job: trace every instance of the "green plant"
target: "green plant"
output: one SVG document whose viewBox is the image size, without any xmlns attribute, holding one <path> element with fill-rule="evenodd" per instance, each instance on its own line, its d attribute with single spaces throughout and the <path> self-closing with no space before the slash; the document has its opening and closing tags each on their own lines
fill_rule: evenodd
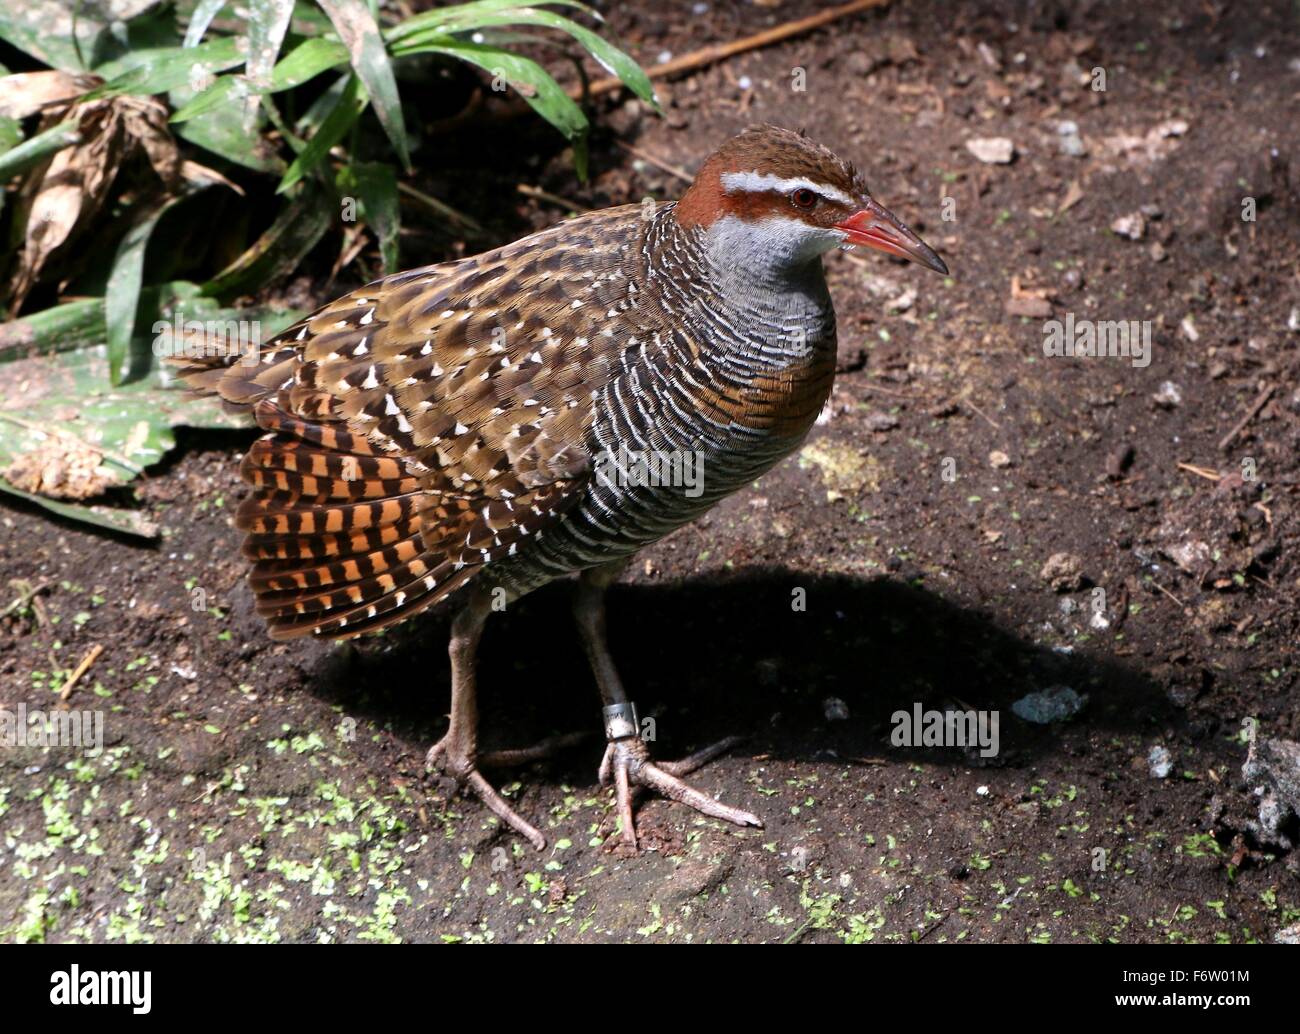
<svg viewBox="0 0 1300 1034">
<path fill-rule="evenodd" d="M 653 105 L 651 81 L 632 59 L 592 30 L 549 7 L 600 18 L 577 0 L 549 0 L 534 7 L 510 0 L 480 0 L 397 19 L 370 0 L 196 0 L 148 5 L 124 24 L 107 22 L 88 1 L 51 16 L 49 5 L 20 2 L 0 10 L 0 39 L 46 68 L 12 75 L 0 66 L 0 185 L 0 209 L 15 247 L 4 294 L 11 315 L 20 312 L 34 287 L 73 264 L 79 296 L 0 327 L 0 490 L 24 494 L 73 516 L 93 490 L 128 480 L 170 447 L 174 423 L 229 424 L 213 407 L 181 405 L 163 387 L 144 328 L 177 321 L 255 319 L 270 332 L 297 317 L 294 311 L 235 312 L 228 305 L 291 272 L 338 221 L 340 198 L 352 203 L 356 219 L 345 225 L 343 255 L 355 256 L 363 228 L 374 235 L 383 271 L 398 269 L 399 190 L 419 194 L 400 182 L 395 164 L 410 171 L 413 144 L 398 87 L 405 65 L 455 59 L 485 71 L 494 89 L 511 89 L 571 142 L 576 170 L 585 177 L 588 121 L 580 106 L 539 62 L 515 48 L 572 41 Z M 243 189 L 208 165 L 204 151 L 234 165 L 243 182 L 274 175 L 283 202 L 273 221 L 231 261 L 198 279 L 162 275 L 144 259 L 156 229 L 170 219 L 203 215 L 194 198 L 203 191 Z M 372 111 L 392 152 L 366 154 L 360 124 Z M 88 466 L 97 455 L 101 464 L 61 490 L 45 474 Z M 107 260 L 88 266 L 83 254 L 102 248 Z M 452 219 L 457 215 L 422 193 L 423 202 Z M 39 384 L 39 393 L 19 391 L 21 384 Z M 87 402 L 69 419 L 69 403 Z"/>
</svg>

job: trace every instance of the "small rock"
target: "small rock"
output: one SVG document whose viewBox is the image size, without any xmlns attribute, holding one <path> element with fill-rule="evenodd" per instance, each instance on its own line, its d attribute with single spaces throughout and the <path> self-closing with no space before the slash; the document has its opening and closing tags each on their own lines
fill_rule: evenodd
<svg viewBox="0 0 1300 1034">
<path fill-rule="evenodd" d="M 1171 381 L 1164 381 L 1155 393 L 1151 396 L 1154 403 L 1158 406 L 1165 409 L 1174 409 L 1182 403 L 1181 389 Z"/>
<path fill-rule="evenodd" d="M 1043 690 L 1030 693 L 1011 704 L 1013 713 L 1024 720 L 1036 724 L 1045 724 L 1070 718 L 1077 714 L 1087 703 L 1087 695 L 1081 695 L 1071 688 L 1063 685 L 1056 685 Z"/>
<path fill-rule="evenodd" d="M 886 432 L 898 427 L 899 422 L 894 416 L 881 412 L 873 412 L 866 419 L 866 424 L 869 430 L 879 432 Z"/>
<path fill-rule="evenodd" d="M 966 141 L 965 145 L 968 151 L 981 162 L 988 164 L 1008 164 L 1014 159 L 1015 149 L 1013 142 L 1009 138 L 1001 137 L 994 138 L 973 138 Z"/>
<path fill-rule="evenodd" d="M 1281 944 L 1300 944 L 1300 923 L 1296 923 L 1280 930 L 1274 935 L 1274 942 Z"/>
<path fill-rule="evenodd" d="M 1198 540 L 1189 540 L 1165 549 L 1166 554 L 1183 570 L 1189 574 L 1200 575 L 1204 574 L 1212 565 L 1212 553 L 1210 547 L 1206 542 Z"/>
<path fill-rule="evenodd" d="M 896 297 L 886 302 L 884 308 L 889 312 L 902 312 L 911 308 L 916 300 L 918 293 L 916 287 L 909 287 Z"/>
<path fill-rule="evenodd" d="M 850 717 L 848 705 L 841 699 L 836 697 L 827 697 L 823 702 L 823 710 L 826 721 L 844 721 Z"/>
<path fill-rule="evenodd" d="M 1200 334 L 1195 325 L 1194 317 L 1188 313 L 1180 322 L 1180 329 L 1183 334 L 1189 341 L 1194 342 L 1199 340 Z"/>
<path fill-rule="evenodd" d="M 1149 248 L 1149 253 L 1152 261 L 1157 263 L 1165 261 L 1167 257 L 1167 252 L 1165 248 L 1159 241 L 1154 241 Z"/>
<path fill-rule="evenodd" d="M 1076 555 L 1060 552 L 1049 557 L 1041 569 L 1040 576 L 1057 592 L 1077 591 L 1083 586 L 1082 562 Z"/>
<path fill-rule="evenodd" d="M 1110 225 L 1110 229 L 1119 236 L 1135 241 L 1143 240 L 1146 232 L 1146 220 L 1140 212 L 1134 212 L 1115 219 Z"/>
<path fill-rule="evenodd" d="M 1008 298 L 1004 304 L 1005 311 L 1008 315 L 1032 318 L 1046 318 L 1052 315 L 1052 304 L 1046 299 L 1030 296 Z"/>
<path fill-rule="evenodd" d="M 998 450 L 990 451 L 988 458 L 991 466 L 997 469 L 1002 469 L 1012 466 L 1012 460 L 1005 452 Z"/>
<path fill-rule="evenodd" d="M 1079 158 L 1086 157 L 1088 150 L 1081 137 L 1075 134 L 1061 136 L 1059 143 L 1059 149 L 1062 154 L 1071 157 Z"/>
<path fill-rule="evenodd" d="M 1300 810 L 1300 743 L 1276 738 L 1260 738 L 1251 743 L 1246 761 L 1242 767 L 1242 777 L 1260 798 L 1260 829 L 1274 843 L 1289 843 L 1290 838 L 1283 835 L 1283 829 Z"/>
<path fill-rule="evenodd" d="M 1156 779 L 1165 779 L 1171 774 L 1173 763 L 1172 755 L 1165 746 L 1156 745 L 1151 748 L 1147 758 L 1150 774 Z"/>
</svg>

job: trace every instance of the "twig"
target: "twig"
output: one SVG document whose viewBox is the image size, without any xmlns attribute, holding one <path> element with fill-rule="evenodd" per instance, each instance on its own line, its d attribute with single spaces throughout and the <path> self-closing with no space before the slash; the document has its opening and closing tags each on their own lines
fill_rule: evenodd
<svg viewBox="0 0 1300 1034">
<path fill-rule="evenodd" d="M 1222 475 L 1217 471 L 1211 468 L 1201 467 L 1195 465 L 1179 462 L 1177 464 L 1178 469 L 1184 470 L 1203 478 L 1217 482 L 1222 479 Z"/>
<path fill-rule="evenodd" d="M 1000 425 L 985 413 L 972 401 L 968 398 L 962 398 L 957 401 L 964 403 L 996 429 L 1001 430 Z"/>
<path fill-rule="evenodd" d="M 886 388 L 873 383 L 867 382 L 862 386 L 868 390 L 876 391 L 887 395 L 914 400 L 924 400 L 926 396 L 917 394 L 903 392 Z"/>
<path fill-rule="evenodd" d="M 1130 599 L 1128 583 L 1121 583 L 1119 597 L 1116 604 L 1115 616 L 1112 621 L 1112 630 L 1117 633 L 1122 627 L 1129 613 Z"/>
<path fill-rule="evenodd" d="M 923 931 L 914 943 L 922 943 L 928 936 L 945 923 L 951 914 L 951 910 L 944 912 L 942 916 Z"/>
<path fill-rule="evenodd" d="M 1187 606 L 1172 593 L 1157 582 L 1152 581 L 1152 583 L 1156 589 L 1163 593 L 1176 603 L 1181 609 L 1186 610 Z"/>
<path fill-rule="evenodd" d="M 574 202 L 536 187 L 521 183 L 517 187 L 518 192 L 526 196 L 557 205 L 577 214 L 583 214 L 592 210 Z"/>
<path fill-rule="evenodd" d="M 616 140 L 615 142 L 620 148 L 689 184 L 693 182 L 693 177 L 678 166 L 672 165 L 637 147 L 622 141 Z"/>
<path fill-rule="evenodd" d="M 17 589 L 19 594 L 0 614 L 0 619 L 7 617 L 16 610 L 30 601 L 50 586 L 47 581 L 34 586 L 28 581 L 24 579 L 11 579 L 9 583 L 10 587 Z"/>
<path fill-rule="evenodd" d="M 1269 383 L 1260 393 L 1242 418 L 1219 442 L 1219 448 L 1226 451 L 1239 433 L 1249 424 L 1268 402 L 1275 390 L 1276 386 Z"/>
<path fill-rule="evenodd" d="M 891 0 L 854 0 L 810 16 L 787 22 L 764 31 L 729 43 L 712 45 L 692 52 L 649 69 L 647 73 L 650 78 L 657 79 L 697 69 L 745 52 L 767 46 L 806 33 L 852 14 L 887 5 Z M 623 88 L 625 84 L 616 76 L 595 81 L 584 91 L 580 84 L 569 91 L 571 97 L 596 96 Z"/>
<path fill-rule="evenodd" d="M 98 643 L 93 645 L 89 651 L 71 675 L 60 691 L 60 700 L 67 701 L 75 685 L 91 666 L 104 650 L 103 645 Z"/>
<path fill-rule="evenodd" d="M 427 206 L 443 216 L 459 223 L 463 226 L 477 233 L 483 233 L 483 227 L 473 219 L 455 209 L 446 203 L 399 180 L 397 184 L 399 192 L 403 193 Z"/>
</svg>

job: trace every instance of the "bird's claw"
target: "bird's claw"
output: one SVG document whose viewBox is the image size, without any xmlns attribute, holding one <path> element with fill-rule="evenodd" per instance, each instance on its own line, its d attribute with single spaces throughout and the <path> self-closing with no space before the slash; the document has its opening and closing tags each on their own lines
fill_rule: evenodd
<svg viewBox="0 0 1300 1034">
<path fill-rule="evenodd" d="M 478 770 L 478 764 L 493 761 L 493 754 L 476 757 L 474 751 L 465 749 L 464 745 L 452 740 L 449 733 L 431 747 L 426 756 L 426 767 L 440 772 L 454 780 L 460 789 L 468 789 L 503 823 L 530 842 L 539 851 L 546 849 L 546 841 L 541 832 L 520 816 Z"/>
<path fill-rule="evenodd" d="M 693 788 L 680 778 L 731 749 L 744 738 L 737 736 L 729 737 L 676 762 L 653 762 L 644 741 L 640 737 L 632 736 L 609 741 L 598 774 L 602 786 L 614 784 L 619 818 L 625 843 L 633 849 L 638 847 L 632 808 L 633 802 L 640 789 L 652 789 L 664 796 L 687 805 L 704 814 L 743 826 L 763 828 L 762 820 L 752 813 L 725 805 Z"/>
</svg>

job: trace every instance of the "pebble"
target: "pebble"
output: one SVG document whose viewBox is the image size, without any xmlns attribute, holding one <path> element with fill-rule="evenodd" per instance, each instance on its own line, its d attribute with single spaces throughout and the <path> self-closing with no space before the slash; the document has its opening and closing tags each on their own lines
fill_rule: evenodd
<svg viewBox="0 0 1300 1034">
<path fill-rule="evenodd" d="M 1143 239 L 1146 232 L 1146 218 L 1139 212 L 1133 212 L 1115 219 L 1110 225 L 1110 229 L 1119 236 L 1136 241 Z"/>
<path fill-rule="evenodd" d="M 1048 582 L 1055 591 L 1060 592 L 1077 591 L 1083 584 L 1082 562 L 1078 556 L 1064 552 L 1060 552 L 1050 556 L 1041 569 L 1040 576 L 1044 581 Z"/>
<path fill-rule="evenodd" d="M 1166 747 L 1158 745 L 1152 747 L 1147 758 L 1151 775 L 1158 779 L 1165 779 L 1171 774 L 1173 763 L 1172 756 Z"/>
<path fill-rule="evenodd" d="M 1088 154 L 1087 147 L 1080 136 L 1073 134 L 1062 136 L 1059 142 L 1059 149 L 1061 153 L 1069 157 L 1082 158 Z"/>
<path fill-rule="evenodd" d="M 1155 393 L 1151 396 L 1156 405 L 1165 409 L 1173 409 L 1180 405 L 1183 400 L 1181 389 L 1173 381 L 1164 381 Z"/>
<path fill-rule="evenodd" d="M 988 164 L 1008 164 L 1014 159 L 1015 149 L 1013 142 L 1009 138 L 1001 137 L 993 138 L 973 138 L 966 141 L 965 145 L 968 151 L 981 162 Z"/>
<path fill-rule="evenodd" d="M 843 721 L 850 717 L 848 706 L 842 699 L 835 697 L 827 697 L 823 702 L 824 716 L 827 721 Z"/>
<path fill-rule="evenodd" d="M 1063 685 L 1056 685 L 1041 691 L 1032 692 L 1012 703 L 1012 711 L 1019 717 L 1034 724 L 1047 724 L 1072 717 L 1081 711 L 1087 702 L 1087 696 L 1079 694 L 1071 688 Z"/>
</svg>

